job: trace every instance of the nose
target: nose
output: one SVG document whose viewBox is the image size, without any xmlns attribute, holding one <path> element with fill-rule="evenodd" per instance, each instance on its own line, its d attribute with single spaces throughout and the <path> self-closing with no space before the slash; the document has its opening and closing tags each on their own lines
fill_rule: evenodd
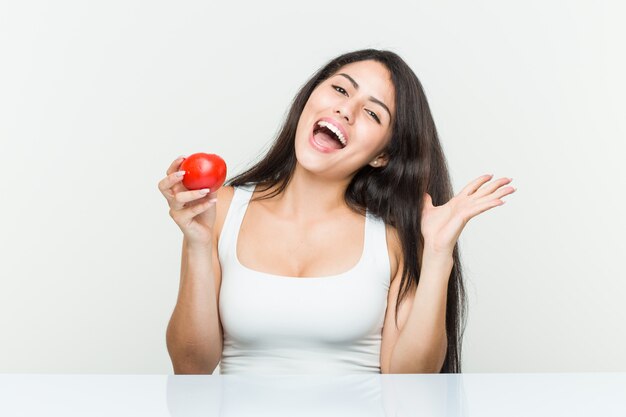
<svg viewBox="0 0 626 417">
<path fill-rule="evenodd" d="M 348 121 L 346 122 L 351 123 L 352 118 L 352 114 L 348 104 L 344 102 L 336 107 L 335 112 L 339 117 L 343 117 Z"/>
</svg>

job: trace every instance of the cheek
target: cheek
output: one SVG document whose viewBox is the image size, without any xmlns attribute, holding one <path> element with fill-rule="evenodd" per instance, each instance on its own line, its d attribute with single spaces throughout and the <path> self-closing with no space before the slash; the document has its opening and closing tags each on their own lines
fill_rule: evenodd
<svg viewBox="0 0 626 417">
<path fill-rule="evenodd" d="M 311 128 L 313 123 L 319 116 L 328 115 L 329 112 L 333 110 L 333 106 L 335 105 L 335 101 L 331 95 L 325 94 L 319 91 L 312 93 L 304 107 L 299 121 L 298 130 L 303 132 L 305 129 L 308 136 L 310 126 Z"/>
<path fill-rule="evenodd" d="M 384 132 L 379 128 L 366 121 L 366 122 L 357 129 L 355 133 L 360 139 L 362 143 L 362 147 L 368 152 L 377 152 L 386 146 L 387 137 L 387 133 Z"/>
<path fill-rule="evenodd" d="M 332 94 L 332 93 L 321 90 L 315 90 L 311 95 L 305 107 L 306 108 L 308 107 L 315 111 L 326 108 L 335 104 L 336 98 Z"/>
</svg>

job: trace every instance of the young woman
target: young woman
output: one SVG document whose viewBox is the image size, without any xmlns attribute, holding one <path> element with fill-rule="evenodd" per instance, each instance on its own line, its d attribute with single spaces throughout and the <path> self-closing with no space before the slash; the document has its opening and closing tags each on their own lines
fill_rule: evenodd
<svg viewBox="0 0 626 417">
<path fill-rule="evenodd" d="M 264 159 L 217 190 L 188 191 L 181 185 L 180 157 L 173 162 L 158 186 L 170 205 L 170 214 L 184 234 L 178 299 L 167 330 L 167 345 L 175 373 L 212 373 L 220 362 L 220 373 L 426 373 L 462 371 L 460 357 L 466 304 L 457 239 L 469 219 L 505 202 L 501 198 L 515 191 L 507 177 L 490 182 L 492 175 L 481 175 L 470 182 L 454 196 L 445 158 L 422 86 L 413 71 L 398 55 L 390 51 L 367 49 L 343 54 L 319 69 L 297 94 L 278 137 Z"/>
</svg>

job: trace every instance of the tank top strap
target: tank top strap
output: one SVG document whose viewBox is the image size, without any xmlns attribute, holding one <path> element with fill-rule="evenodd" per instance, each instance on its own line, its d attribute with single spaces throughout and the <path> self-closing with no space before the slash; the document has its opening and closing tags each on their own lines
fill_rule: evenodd
<svg viewBox="0 0 626 417">
<path fill-rule="evenodd" d="M 218 245 L 218 252 L 221 266 L 227 264 L 228 255 L 234 254 L 237 236 L 247 208 L 249 202 L 253 194 L 256 184 L 247 184 L 234 187 L 234 193 L 229 207 L 227 211 L 219 238 Z"/>
<path fill-rule="evenodd" d="M 222 267 L 228 265 L 229 261 L 236 263 L 231 256 L 235 256 L 237 237 L 250 200 L 257 184 L 247 184 L 234 187 L 233 197 L 225 218 L 218 244 L 218 253 Z M 363 262 L 380 273 L 376 275 L 382 278 L 382 284 L 388 289 L 391 271 L 386 238 L 386 226 L 382 218 L 376 216 L 366 209 L 365 222 L 365 231 L 363 253 Z"/>
</svg>

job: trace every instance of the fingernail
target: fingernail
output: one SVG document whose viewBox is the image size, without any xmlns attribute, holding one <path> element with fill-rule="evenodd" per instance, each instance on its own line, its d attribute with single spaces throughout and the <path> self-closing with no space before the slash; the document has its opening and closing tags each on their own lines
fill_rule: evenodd
<svg viewBox="0 0 626 417">
<path fill-rule="evenodd" d="M 209 193 L 210 191 L 210 189 L 202 189 L 201 191 L 200 189 L 200 194 L 205 195 Z"/>
<path fill-rule="evenodd" d="M 185 157 L 185 155 L 182 155 L 178 157 L 177 160 L 184 159 Z"/>
<path fill-rule="evenodd" d="M 182 178 L 183 174 L 184 176 L 186 171 L 182 170 L 184 171 L 179 171 L 175 173 L 176 176 L 180 178 L 181 176 Z"/>
</svg>

